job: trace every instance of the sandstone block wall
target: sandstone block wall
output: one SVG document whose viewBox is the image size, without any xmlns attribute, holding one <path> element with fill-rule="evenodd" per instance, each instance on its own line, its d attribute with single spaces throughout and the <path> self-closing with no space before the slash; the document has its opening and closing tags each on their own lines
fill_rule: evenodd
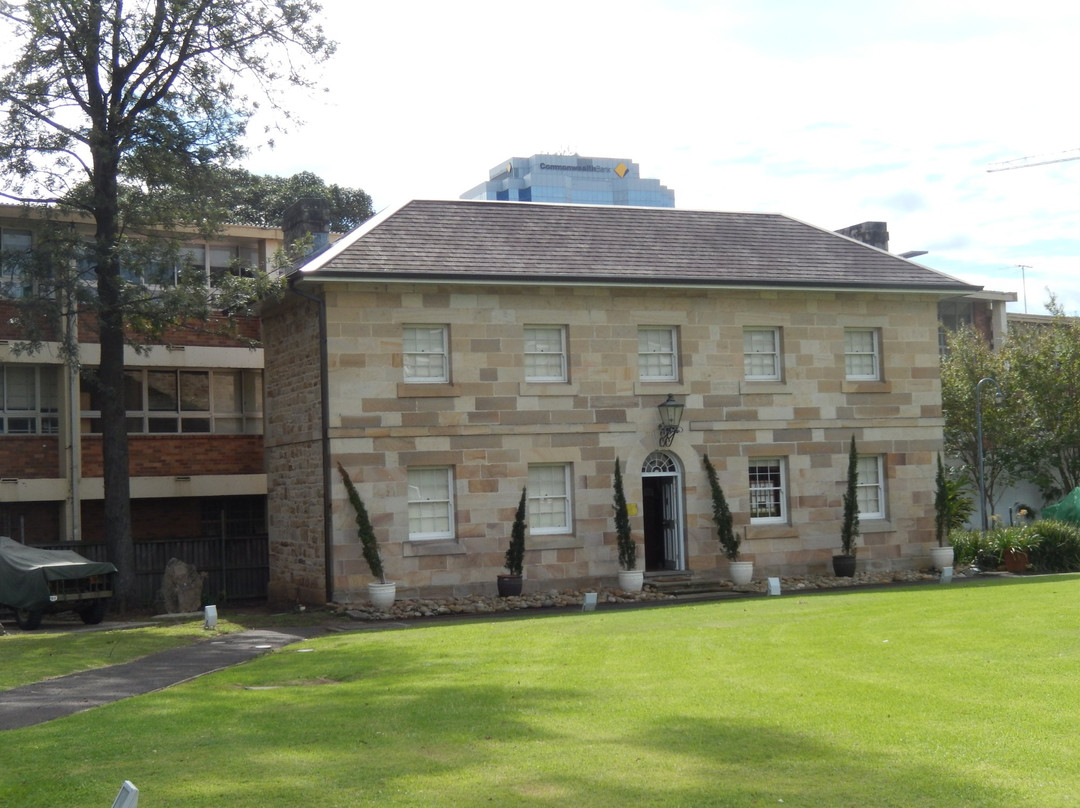
<svg viewBox="0 0 1080 808">
<path fill-rule="evenodd" d="M 382 544 L 388 576 L 399 582 L 399 591 L 437 595 L 491 589 L 501 565 L 517 498 L 533 463 L 571 463 L 573 486 L 573 529 L 567 534 L 528 537 L 525 586 L 539 588 L 613 579 L 617 569 L 611 509 L 613 462 L 621 458 L 630 503 L 642 503 L 642 464 L 657 447 L 658 406 L 670 393 L 686 404 L 682 430 L 668 451 L 682 469 L 683 538 L 688 568 L 703 576 L 723 574 L 726 564 L 717 548 L 701 455 L 710 454 L 740 531 L 746 530 L 744 557 L 757 563 L 757 576 L 825 571 L 838 549 L 848 442 L 854 436 L 861 454 L 883 455 L 888 518 L 862 521 L 861 566 L 918 566 L 932 541 L 934 456 L 941 446 L 936 297 L 910 294 L 655 289 L 502 287 L 340 283 L 327 287 L 331 463 L 343 462 L 364 498 Z M 271 543 L 278 576 L 297 576 L 297 559 L 315 557 L 317 509 L 291 504 L 286 517 L 278 491 L 298 485 L 314 496 L 318 481 L 310 451 L 317 405 L 300 389 L 312 379 L 313 353 L 298 346 L 311 337 L 311 323 L 283 316 L 266 332 L 268 461 L 271 478 Z M 409 540 L 406 476 L 410 466 L 451 466 L 454 472 L 455 536 L 452 540 Z M 403 384 L 401 337 L 405 324 L 447 324 L 450 337 L 451 381 L 437 385 Z M 360 599 L 370 575 L 360 555 L 351 509 L 336 475 L 332 478 L 333 598 Z M 781 457 L 787 472 L 789 522 L 779 525 L 750 525 L 747 462 L 750 457 Z M 567 383 L 528 384 L 523 371 L 524 325 L 567 325 L 570 377 Z M 638 326 L 673 326 L 678 330 L 680 377 L 675 383 L 638 381 Z M 744 381 L 743 327 L 780 327 L 784 378 L 778 382 Z M 844 327 L 877 328 L 881 340 L 882 380 L 869 383 L 844 380 Z M 275 392 L 283 374 L 295 388 Z M 300 553 L 302 530 L 309 532 L 308 551 Z M 640 542 L 641 514 L 631 519 Z"/>
</svg>

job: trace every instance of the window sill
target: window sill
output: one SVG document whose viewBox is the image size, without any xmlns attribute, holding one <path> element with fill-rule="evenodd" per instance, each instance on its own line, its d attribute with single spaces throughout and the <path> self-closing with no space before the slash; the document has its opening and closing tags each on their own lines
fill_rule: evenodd
<svg viewBox="0 0 1080 808">
<path fill-rule="evenodd" d="M 457 384 L 433 383 L 402 383 L 397 384 L 397 397 L 402 398 L 456 397 L 461 395 L 461 387 Z"/>
</svg>

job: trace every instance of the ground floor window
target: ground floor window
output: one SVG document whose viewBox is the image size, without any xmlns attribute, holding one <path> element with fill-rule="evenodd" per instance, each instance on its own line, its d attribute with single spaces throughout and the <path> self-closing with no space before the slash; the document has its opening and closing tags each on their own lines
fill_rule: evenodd
<svg viewBox="0 0 1080 808">
<path fill-rule="evenodd" d="M 570 464 L 539 464 L 528 466 L 528 522 L 531 535 L 571 533 Z"/>
<path fill-rule="evenodd" d="M 856 493 L 860 518 L 885 518 L 885 496 L 883 480 L 883 458 L 879 455 L 859 456 L 857 460 L 858 476 Z"/>
<path fill-rule="evenodd" d="M 427 467 L 408 469 L 408 503 L 409 537 L 412 540 L 445 539 L 454 537 L 454 526 L 453 475 L 451 467 Z"/>
<path fill-rule="evenodd" d="M 786 494 L 786 483 L 783 460 L 779 458 L 755 458 L 750 460 L 749 469 L 751 523 L 781 523 L 787 521 Z"/>
</svg>

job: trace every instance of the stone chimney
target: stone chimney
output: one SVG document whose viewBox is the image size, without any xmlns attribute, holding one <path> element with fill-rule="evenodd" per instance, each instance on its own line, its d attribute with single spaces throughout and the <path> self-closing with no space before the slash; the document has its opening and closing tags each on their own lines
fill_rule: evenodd
<svg viewBox="0 0 1080 808">
<path fill-rule="evenodd" d="M 329 245 L 330 224 L 329 202 L 321 198 L 301 198 L 284 210 L 282 217 L 282 226 L 286 248 L 307 234 L 311 234 L 313 243 L 308 255 L 321 251 Z"/>
<path fill-rule="evenodd" d="M 854 225 L 835 231 L 837 233 L 854 239 L 887 252 L 889 245 L 889 235 L 886 222 L 870 221 Z"/>
</svg>

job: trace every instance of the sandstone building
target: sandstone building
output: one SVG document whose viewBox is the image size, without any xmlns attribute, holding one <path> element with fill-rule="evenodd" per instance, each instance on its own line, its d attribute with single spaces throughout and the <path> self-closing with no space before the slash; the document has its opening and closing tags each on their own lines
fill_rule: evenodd
<svg viewBox="0 0 1080 808">
<path fill-rule="evenodd" d="M 521 488 L 529 490 L 526 589 L 613 581 L 617 567 L 612 512 L 613 464 L 620 461 L 646 573 L 681 569 L 702 578 L 726 574 L 716 538 L 702 456 L 711 457 L 758 575 L 824 572 L 838 550 L 849 439 L 855 437 L 860 455 L 861 567 L 910 567 L 926 563 L 933 532 L 933 479 L 942 428 L 938 374 L 938 304 L 978 288 L 849 238 L 780 215 L 469 201 L 415 201 L 375 217 L 289 274 L 290 294 L 263 313 L 271 597 L 309 601 L 359 600 L 370 577 L 361 555 L 353 515 L 335 466 L 344 465 L 368 505 L 390 577 L 403 595 L 445 595 L 494 590 Z M 671 397 L 685 406 L 680 430 L 669 446 L 660 447 L 657 406 Z"/>
</svg>

